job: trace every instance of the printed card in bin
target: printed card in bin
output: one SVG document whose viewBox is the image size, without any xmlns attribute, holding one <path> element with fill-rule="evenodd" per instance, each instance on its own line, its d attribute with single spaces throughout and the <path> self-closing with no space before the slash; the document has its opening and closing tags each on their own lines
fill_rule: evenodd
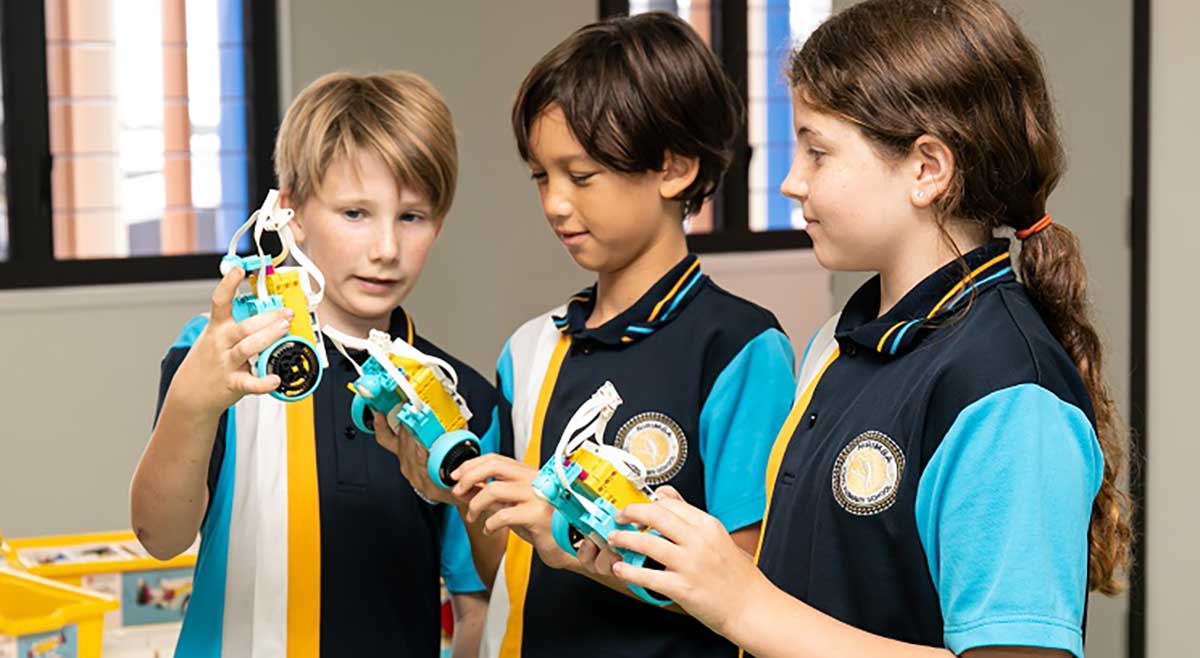
<svg viewBox="0 0 1200 658">
<path fill-rule="evenodd" d="M 68 535 L 14 539 L 9 541 L 8 560 L 10 565 L 32 574 L 109 596 L 120 602 L 120 607 L 106 615 L 105 627 L 112 629 L 181 622 L 191 598 L 193 573 L 198 549 L 198 542 L 183 553 L 168 561 L 161 561 L 149 555 L 130 531 L 79 535 Z"/>
<path fill-rule="evenodd" d="M 105 613 L 117 608 L 118 604 L 112 598 L 17 570 L 10 565 L 0 567 L 0 658 L 101 658 L 103 643 Z"/>
</svg>

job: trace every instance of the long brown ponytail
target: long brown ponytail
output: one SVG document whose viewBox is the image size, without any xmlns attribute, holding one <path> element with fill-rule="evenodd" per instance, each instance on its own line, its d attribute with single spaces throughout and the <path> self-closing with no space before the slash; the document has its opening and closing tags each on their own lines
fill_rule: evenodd
<svg viewBox="0 0 1200 658">
<path fill-rule="evenodd" d="M 906 156 L 917 138 L 926 134 L 940 138 L 955 154 L 956 172 L 951 188 L 937 200 L 940 214 L 998 228 L 1026 229 L 1045 215 L 1047 199 L 1063 173 L 1065 158 L 1038 51 L 1006 12 L 992 0 L 866 0 L 833 17 L 814 32 L 802 48 L 793 53 L 790 69 L 791 84 L 809 107 L 854 122 L 882 155 L 896 159 Z M 1124 437 L 1118 415 L 1102 374 L 1103 347 L 1090 318 L 1086 273 L 1075 235 L 1060 224 L 1053 224 L 1022 242 L 1019 264 L 1021 278 L 1045 322 L 1076 364 L 1093 403 L 1097 434 L 1105 459 L 1104 481 L 1093 506 L 1089 540 L 1089 588 L 1111 595 L 1123 589 L 1120 574 L 1129 557 L 1128 499 L 1116 484 L 1124 459 Z"/>
</svg>

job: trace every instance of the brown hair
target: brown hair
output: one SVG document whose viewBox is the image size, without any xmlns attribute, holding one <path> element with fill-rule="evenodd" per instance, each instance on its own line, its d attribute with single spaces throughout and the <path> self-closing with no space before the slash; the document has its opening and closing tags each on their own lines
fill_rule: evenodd
<svg viewBox="0 0 1200 658">
<path fill-rule="evenodd" d="M 855 123 L 883 157 L 896 160 L 907 156 L 918 137 L 928 134 L 942 140 L 955 155 L 956 170 L 950 188 L 937 201 L 939 216 L 965 219 L 992 228 L 1026 229 L 1045 215 L 1047 199 L 1063 173 L 1065 158 L 1038 51 L 1006 12 L 993 0 L 866 0 L 833 17 L 816 30 L 791 59 L 790 82 L 807 106 Z M 1112 595 L 1123 587 L 1118 573 L 1128 560 L 1128 499 L 1115 484 L 1124 458 L 1123 436 L 1116 408 L 1102 375 L 1102 345 L 1090 319 L 1086 273 L 1075 235 L 1060 224 L 1053 224 L 1022 242 L 1019 265 L 1020 276 L 1045 323 L 1073 359 L 1087 388 L 1094 409 L 1097 435 L 1105 458 L 1103 482 L 1093 506 L 1089 536 L 1089 588 Z"/>
<path fill-rule="evenodd" d="M 714 193 L 733 156 L 735 140 L 742 125 L 744 104 L 713 53 L 689 25 L 677 17 L 659 11 L 629 17 L 619 17 L 587 25 L 556 46 L 533 67 L 519 88 L 512 112 L 512 124 L 521 158 L 530 160 L 529 132 L 536 118 L 550 105 L 559 105 L 573 135 L 592 159 L 611 170 L 631 174 L 661 170 L 666 152 L 700 161 L 696 180 L 675 199 L 683 202 L 685 217 L 699 209 L 705 199 Z"/>
<path fill-rule="evenodd" d="M 276 142 L 274 164 L 280 187 L 288 193 L 294 206 L 298 207 L 318 190 L 329 165 L 342 157 L 353 163 L 362 148 L 376 154 L 393 173 L 398 185 L 418 190 L 430 200 L 435 217 L 444 217 L 452 204 L 457 178 L 457 149 L 451 115 L 441 95 L 425 78 L 412 73 L 398 71 L 366 75 L 343 73 L 328 74 L 309 84 L 290 105 L 280 127 Z"/>
</svg>

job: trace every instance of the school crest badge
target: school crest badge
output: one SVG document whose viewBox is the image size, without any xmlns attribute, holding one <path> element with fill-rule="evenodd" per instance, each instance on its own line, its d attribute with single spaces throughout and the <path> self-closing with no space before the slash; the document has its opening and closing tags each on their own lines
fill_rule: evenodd
<svg viewBox="0 0 1200 658">
<path fill-rule="evenodd" d="M 860 434 L 847 444 L 836 459 L 832 474 L 832 489 L 837 502 L 845 511 L 858 516 L 865 516 L 877 514 L 887 509 L 895 502 L 905 465 L 905 456 L 897 444 L 884 433 L 872 430 Z"/>
<path fill-rule="evenodd" d="M 618 447 L 636 456 L 643 463 L 647 470 L 646 485 L 655 486 L 666 482 L 678 474 L 686 461 L 688 449 L 687 440 L 682 430 L 674 420 L 664 414 L 656 412 L 649 412 L 636 415 L 624 424 L 617 433 L 614 443 Z"/>
</svg>

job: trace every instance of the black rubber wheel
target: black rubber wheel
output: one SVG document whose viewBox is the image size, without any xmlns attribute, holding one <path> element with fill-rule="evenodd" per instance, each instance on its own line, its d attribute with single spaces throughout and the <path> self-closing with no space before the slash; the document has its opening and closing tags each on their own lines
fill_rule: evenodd
<svg viewBox="0 0 1200 658">
<path fill-rule="evenodd" d="M 473 441 L 463 441 L 448 451 L 439 468 L 439 477 L 447 487 L 452 487 L 457 481 L 449 476 L 463 463 L 481 455 L 479 445 Z"/>
<path fill-rule="evenodd" d="M 289 398 L 299 398 L 311 391 L 320 380 L 320 364 L 316 353 L 308 343 L 298 340 L 289 340 L 279 345 L 268 357 L 265 375 L 276 374 L 282 380 L 277 392 Z"/>
<path fill-rule="evenodd" d="M 369 406 L 364 406 L 362 412 L 362 422 L 363 426 L 372 431 L 374 431 L 374 410 Z"/>
</svg>

